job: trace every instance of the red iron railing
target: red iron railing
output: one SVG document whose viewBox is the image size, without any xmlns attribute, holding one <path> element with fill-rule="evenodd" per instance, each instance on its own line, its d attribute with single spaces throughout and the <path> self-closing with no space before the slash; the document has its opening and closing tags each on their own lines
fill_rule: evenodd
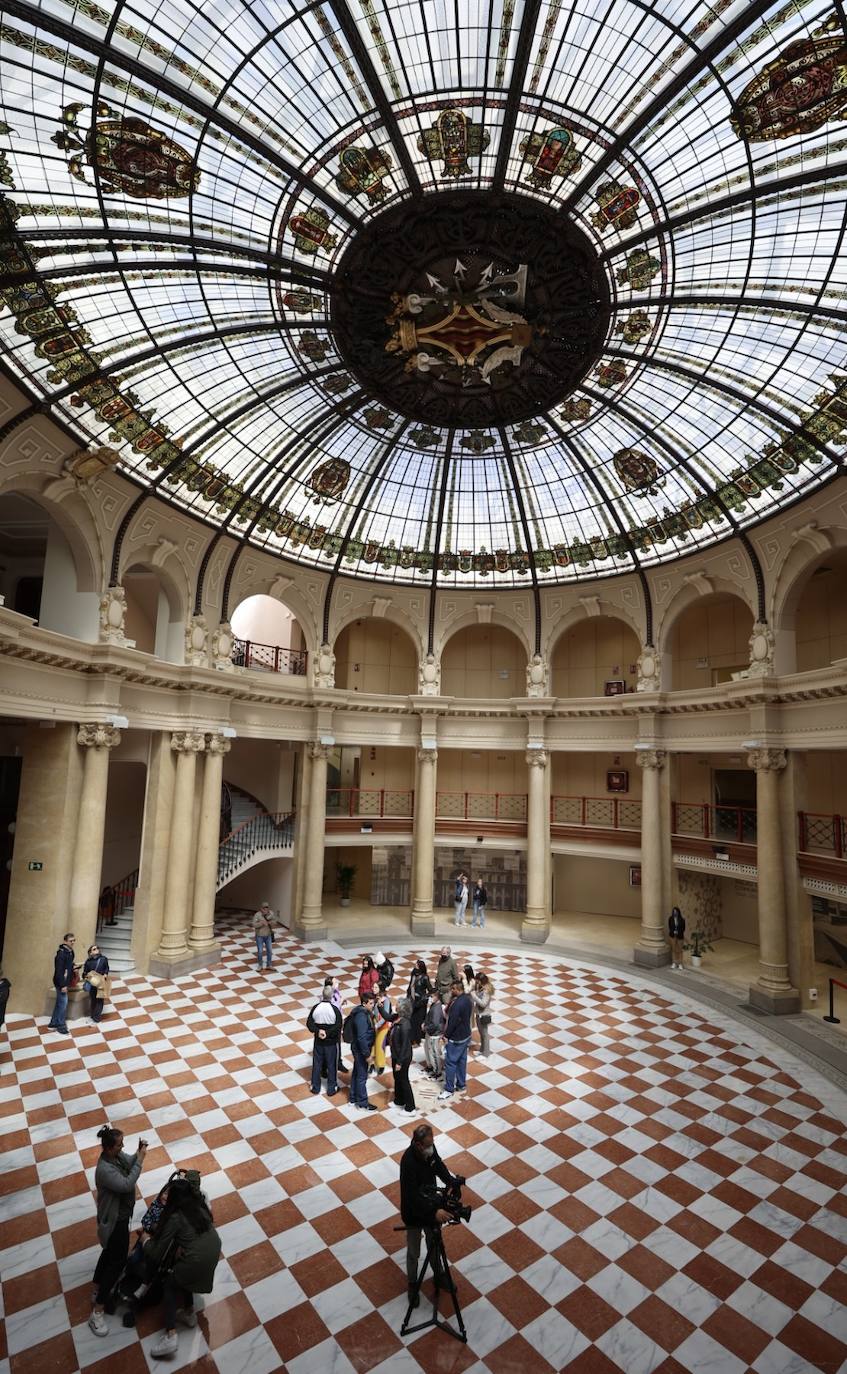
<svg viewBox="0 0 847 1374">
<path fill-rule="evenodd" d="M 673 802 L 671 823 L 673 835 L 736 843 L 755 844 L 757 833 L 757 814 L 756 809 L 725 805 L 713 805 L 706 803 Z"/>
<path fill-rule="evenodd" d="M 550 801 L 550 820 L 552 825 L 559 825 L 634 831 L 641 832 L 641 801 L 619 797 L 604 797 L 553 795 Z"/>
<path fill-rule="evenodd" d="M 414 813 L 414 790 L 348 788 L 350 789 L 328 789 L 326 796 L 326 815 L 331 818 L 348 817 L 382 819 L 410 819 Z"/>
<path fill-rule="evenodd" d="M 527 794 L 439 791 L 436 795 L 436 819 L 449 820 L 496 821 L 525 822 L 527 818 Z"/>
<path fill-rule="evenodd" d="M 798 815 L 799 835 L 799 848 L 802 853 L 825 853 L 839 859 L 847 857 L 847 817 L 836 814 L 820 813 L 813 813 L 801 811 Z"/>
<path fill-rule="evenodd" d="M 307 651 L 279 647 L 236 638 L 233 643 L 232 659 L 233 665 L 253 669 L 300 676 L 306 675 Z"/>
</svg>

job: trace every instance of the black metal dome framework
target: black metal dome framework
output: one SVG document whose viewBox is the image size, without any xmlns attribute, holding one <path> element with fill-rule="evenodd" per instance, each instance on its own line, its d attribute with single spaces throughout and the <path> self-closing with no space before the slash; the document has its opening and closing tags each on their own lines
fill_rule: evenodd
<svg viewBox="0 0 847 1374">
<path fill-rule="evenodd" d="M 237 538 L 327 570 L 421 585 L 537 585 L 646 567 L 748 527 L 826 481 L 837 471 L 847 434 L 847 376 L 839 372 L 844 344 L 847 45 L 840 4 L 678 5 L 621 0 L 602 11 L 590 0 L 492 0 L 487 7 L 379 0 L 218 4 L 3 0 L 0 33 L 0 346 L 11 373 L 84 442 L 113 446 L 132 479 Z M 482 398 L 522 387 L 517 423 L 502 403 L 474 426 L 455 408 L 422 423 L 356 362 L 356 304 L 391 285 L 391 270 L 358 250 L 383 212 L 401 229 L 451 199 L 474 207 L 451 281 L 398 257 L 398 319 L 380 336 L 377 304 L 361 352 L 384 381 L 381 349 L 399 349 L 424 408 L 448 366 Z M 512 199 L 591 247 L 603 285 L 601 314 L 593 316 L 564 272 L 535 318 L 523 282 L 543 256 L 501 236 L 488 266 L 479 207 Z M 598 345 L 584 366 L 569 333 L 568 318 Z M 526 384 L 526 359 L 553 377 L 548 390 Z"/>
</svg>

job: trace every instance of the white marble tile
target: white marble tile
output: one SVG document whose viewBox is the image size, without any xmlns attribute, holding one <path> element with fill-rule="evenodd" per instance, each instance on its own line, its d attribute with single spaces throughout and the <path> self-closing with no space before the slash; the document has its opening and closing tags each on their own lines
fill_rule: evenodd
<svg viewBox="0 0 847 1374">
<path fill-rule="evenodd" d="M 616 1311 L 625 1315 L 649 1297 L 650 1291 L 633 1277 L 612 1263 L 588 1280 L 588 1285 Z"/>
<path fill-rule="evenodd" d="M 252 1215 L 247 1214 L 217 1227 L 225 1256 L 231 1256 L 260 1243 L 266 1241 L 266 1233 Z"/>
<path fill-rule="evenodd" d="M 235 1339 L 216 1349 L 213 1357 L 218 1370 L 231 1374 L 278 1374 L 280 1363 L 279 1353 L 264 1329 L 260 1326 L 247 1331 Z"/>
<path fill-rule="evenodd" d="M 332 1246 L 332 1254 L 349 1274 L 359 1273 L 385 1259 L 385 1253 L 381 1245 L 370 1234 L 366 1229 L 361 1232 L 350 1236 Z M 280 1250 L 280 1254 L 285 1258 L 284 1250 Z"/>
<path fill-rule="evenodd" d="M 653 1370 L 667 1358 L 667 1352 L 636 1326 L 624 1318 L 597 1338 L 595 1344 L 615 1364 L 628 1374 L 652 1374 Z"/>
<path fill-rule="evenodd" d="M 726 1300 L 728 1305 L 745 1317 L 754 1325 L 774 1336 L 792 1319 L 793 1313 L 791 1309 L 750 1281 L 745 1281 Z"/>
<path fill-rule="evenodd" d="M 512 1229 L 512 1223 L 495 1207 L 485 1204 L 474 1209 L 471 1225 L 475 1236 L 485 1244 L 489 1244 Z"/>
<path fill-rule="evenodd" d="M 829 1275 L 833 1266 L 829 1263 L 792 1242 L 787 1242 L 771 1255 L 772 1262 L 780 1266 L 813 1287 L 819 1287 Z"/>
<path fill-rule="evenodd" d="M 314 1294 L 311 1299 L 312 1305 L 331 1333 L 335 1334 L 365 1317 L 373 1311 L 371 1300 L 351 1277 L 340 1283 Z"/>
<path fill-rule="evenodd" d="M 706 1253 L 734 1272 L 747 1278 L 762 1266 L 762 1255 L 728 1235 L 724 1234 L 716 1238 L 706 1249 Z"/>
<path fill-rule="evenodd" d="M 539 1212 L 522 1224 L 521 1230 L 547 1253 L 551 1253 L 556 1250 L 570 1238 L 572 1233 L 564 1224 L 550 1214 L 543 1212 Z"/>
<path fill-rule="evenodd" d="M 657 1291 L 657 1295 L 671 1307 L 685 1314 L 688 1320 L 700 1327 L 721 1305 L 721 1300 L 683 1273 L 678 1273 L 671 1276 Z"/>
<path fill-rule="evenodd" d="M 463 1317 L 468 1335 L 468 1348 L 476 1356 L 485 1356 L 503 1344 L 514 1335 L 515 1329 L 502 1313 L 483 1296 L 463 1310 Z"/>
<path fill-rule="evenodd" d="M 209 1355 L 208 1347 L 200 1326 L 192 1330 L 180 1329 L 178 1347 L 176 1354 L 165 1359 L 155 1359 L 149 1351 L 161 1334 L 161 1329 L 146 1337 L 141 1343 L 150 1370 L 155 1374 L 163 1374 L 167 1370 L 179 1370 Z"/>
<path fill-rule="evenodd" d="M 609 1221 L 601 1218 L 582 1232 L 583 1239 L 601 1254 L 607 1260 L 614 1261 L 631 1249 L 636 1244 L 635 1240 Z"/>
<path fill-rule="evenodd" d="M 18 1353 L 71 1329 L 65 1302 L 50 1298 L 40 1303 L 6 1316 L 5 1320 L 7 1341 L 9 1354 L 12 1358 Z"/>
<path fill-rule="evenodd" d="M 0 1276 L 4 1283 L 56 1260 L 52 1237 L 49 1233 L 20 1243 L 0 1252 Z"/>
<path fill-rule="evenodd" d="M 288 1269 L 272 1274 L 245 1289 L 245 1293 L 261 1322 L 265 1323 L 305 1301 L 307 1297 Z"/>
<path fill-rule="evenodd" d="M 747 1367 L 746 1361 L 739 1359 L 725 1347 L 701 1330 L 695 1330 L 674 1352 L 674 1358 L 685 1368 L 700 1374 L 743 1374 Z"/>
<path fill-rule="evenodd" d="M 321 1183 L 298 1193 L 294 1196 L 293 1201 L 304 1218 L 311 1220 L 334 1210 L 341 1205 L 337 1196 L 332 1189 L 325 1184 Z"/>
<path fill-rule="evenodd" d="M 79 1367 L 83 1369 L 99 1360 L 108 1359 L 112 1361 L 117 1372 L 120 1368 L 120 1352 L 137 1343 L 136 1330 L 124 1328 L 119 1317 L 107 1317 L 108 1333 L 106 1337 L 99 1337 L 90 1330 L 87 1319 L 73 1328 L 73 1340 Z"/>
<path fill-rule="evenodd" d="M 514 1270 L 494 1252 L 487 1247 L 482 1247 L 458 1262 L 455 1266 L 469 1277 L 478 1292 L 484 1295 L 490 1294 L 503 1284 L 514 1277 Z M 449 1246 L 447 1246 L 448 1260 L 451 1264 L 455 1263 L 450 1255 Z"/>
<path fill-rule="evenodd" d="M 287 1374 L 356 1374 L 355 1366 L 349 1361 L 340 1346 L 332 1338 L 327 1340 L 290 1360 L 284 1368 Z"/>
<path fill-rule="evenodd" d="M 580 1286 L 581 1281 L 562 1264 L 551 1255 L 543 1255 L 521 1272 L 521 1276 L 539 1296 L 545 1300 L 553 1308 L 572 1292 Z"/>
<path fill-rule="evenodd" d="M 672 1265 L 676 1269 L 680 1270 L 701 1253 L 701 1249 L 670 1228 L 662 1226 L 647 1235 L 641 1243 L 654 1254 Z"/>
</svg>

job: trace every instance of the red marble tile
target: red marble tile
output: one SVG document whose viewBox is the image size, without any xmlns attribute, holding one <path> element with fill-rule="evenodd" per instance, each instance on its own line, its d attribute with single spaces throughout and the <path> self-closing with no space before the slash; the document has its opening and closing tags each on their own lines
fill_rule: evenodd
<svg viewBox="0 0 847 1374">
<path fill-rule="evenodd" d="M 695 1328 L 682 1312 L 670 1306 L 659 1298 L 654 1293 L 629 1313 L 628 1319 L 642 1330 L 651 1339 L 667 1351 L 672 1351 L 685 1341 Z"/>
<path fill-rule="evenodd" d="M 702 1329 L 715 1340 L 749 1365 L 753 1364 L 763 1350 L 770 1342 L 771 1337 L 768 1332 L 763 1331 L 731 1307 L 724 1305 L 713 1313 L 702 1325 Z"/>
<path fill-rule="evenodd" d="M 554 1257 L 570 1272 L 585 1282 L 606 1267 L 610 1261 L 580 1237 L 575 1236 L 556 1250 Z"/>
<path fill-rule="evenodd" d="M 620 1320 L 620 1315 L 589 1287 L 584 1285 L 575 1290 L 557 1305 L 557 1310 L 574 1326 L 593 1342 L 607 1330 Z"/>
<path fill-rule="evenodd" d="M 246 1295 L 239 1292 L 213 1303 L 198 1314 L 199 1323 L 210 1349 L 212 1351 L 259 1325 L 259 1320 Z"/>
<path fill-rule="evenodd" d="M 3 1280 L 3 1298 L 6 1317 L 58 1295 L 61 1291 L 61 1282 L 58 1267 L 54 1262 L 16 1277 Z"/>
<path fill-rule="evenodd" d="M 378 1312 L 374 1312 L 338 1332 L 335 1339 L 358 1374 L 367 1374 L 371 1369 L 389 1359 L 403 1348 L 403 1343 Z"/>
<path fill-rule="evenodd" d="M 243 1289 L 253 1284 L 284 1268 L 283 1262 L 273 1245 L 269 1241 L 265 1241 L 229 1257 L 228 1262 Z"/>
<path fill-rule="evenodd" d="M 493 1374 L 517 1374 L 522 1371 L 526 1374 L 531 1370 L 533 1374 L 554 1374 L 553 1367 L 518 1333 L 486 1356 L 486 1363 Z"/>
<path fill-rule="evenodd" d="M 307 1301 L 270 1320 L 265 1323 L 265 1330 L 284 1362 L 288 1362 L 326 1340 L 330 1333 L 310 1302 Z"/>
<path fill-rule="evenodd" d="M 73 1338 L 70 1331 L 66 1331 L 10 1356 L 10 1366 L 11 1374 L 68 1374 L 78 1368 Z"/>
<path fill-rule="evenodd" d="M 294 1264 L 291 1268 L 291 1273 L 308 1298 L 312 1298 L 317 1294 L 344 1281 L 348 1276 L 344 1268 L 329 1251 L 321 1251 L 316 1254 Z"/>
<path fill-rule="evenodd" d="M 749 1280 L 788 1306 L 796 1310 L 803 1306 L 814 1290 L 809 1284 L 785 1270 L 773 1262 L 768 1260 L 757 1270 L 749 1276 Z"/>
</svg>

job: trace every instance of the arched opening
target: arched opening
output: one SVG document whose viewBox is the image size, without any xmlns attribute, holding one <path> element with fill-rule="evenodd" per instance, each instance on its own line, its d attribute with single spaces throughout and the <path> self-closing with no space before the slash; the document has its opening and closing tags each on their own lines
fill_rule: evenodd
<svg viewBox="0 0 847 1374">
<path fill-rule="evenodd" d="M 99 597 L 92 591 L 79 591 L 79 575 L 74 553 L 63 531 L 52 517 L 38 502 L 23 494 L 12 492 L 0 496 L 0 592 L 5 598 L 6 606 L 37 621 L 40 627 L 88 641 L 96 641 L 98 632 Z"/>
<path fill-rule="evenodd" d="M 551 691 L 553 695 L 572 698 L 615 694 L 635 690 L 638 657 L 640 652 L 638 637 L 626 622 L 611 616 L 592 616 L 580 621 L 560 636 L 554 647 L 551 663 Z"/>
<path fill-rule="evenodd" d="M 231 623 L 236 642 L 233 649 L 233 661 L 238 665 L 254 669 L 303 675 L 306 668 L 305 639 L 300 625 L 291 610 L 277 599 L 266 594 L 256 594 L 248 597 L 237 606 L 231 617 Z"/>
<path fill-rule="evenodd" d="M 685 690 L 706 688 L 731 680 L 734 674 L 747 669 L 749 665 L 749 642 L 754 617 L 747 604 L 739 597 L 723 592 L 696 599 L 685 608 L 673 624 L 666 646 L 671 662 L 671 690 Z"/>
<path fill-rule="evenodd" d="M 451 636 L 442 653 L 441 691 L 443 695 L 464 698 L 506 699 L 525 696 L 527 655 L 526 648 L 517 635 L 504 627 L 494 624 L 474 624 L 461 629 Z"/>
<path fill-rule="evenodd" d="M 802 672 L 826 666 L 837 660 L 847 658 L 847 550 L 833 550 L 823 557 L 809 573 L 796 599 L 796 609 L 793 616 L 796 648 L 796 670 Z"/>
<path fill-rule="evenodd" d="M 386 619 L 369 617 L 356 620 L 342 630 L 335 643 L 335 686 L 341 689 L 371 693 L 385 693 L 395 695 L 410 695 L 417 691 L 417 654 L 415 645 L 409 634 L 401 627 Z"/>
<path fill-rule="evenodd" d="M 122 582 L 126 596 L 126 612 L 125 631 L 127 638 L 133 641 L 136 649 L 172 662 L 182 662 L 184 657 L 184 623 L 182 609 L 174 592 L 156 571 L 143 564 L 133 564 L 123 573 Z"/>
</svg>

